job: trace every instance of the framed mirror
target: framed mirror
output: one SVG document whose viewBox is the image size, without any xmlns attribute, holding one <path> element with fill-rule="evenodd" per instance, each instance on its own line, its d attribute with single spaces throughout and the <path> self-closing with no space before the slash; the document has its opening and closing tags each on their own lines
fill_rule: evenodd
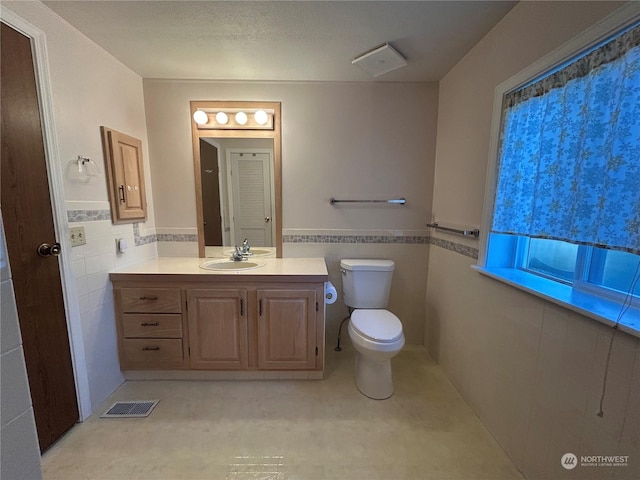
<svg viewBox="0 0 640 480">
<path fill-rule="evenodd" d="M 227 101 L 190 101 L 194 164 L 198 242 L 199 256 L 225 256 L 237 246 L 241 246 L 246 239 L 254 252 L 282 257 L 281 124 L 281 102 Z"/>
</svg>

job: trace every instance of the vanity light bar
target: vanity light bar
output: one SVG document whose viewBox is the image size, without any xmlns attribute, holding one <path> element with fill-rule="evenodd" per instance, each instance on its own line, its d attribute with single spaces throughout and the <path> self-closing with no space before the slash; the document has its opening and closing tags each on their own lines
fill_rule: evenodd
<svg viewBox="0 0 640 480">
<path fill-rule="evenodd" d="M 217 129 L 234 130 L 274 130 L 274 109 L 252 109 L 228 108 L 223 110 L 215 109 L 205 109 L 201 108 L 196 110 L 193 114 L 193 119 L 199 130 L 213 130 Z"/>
</svg>

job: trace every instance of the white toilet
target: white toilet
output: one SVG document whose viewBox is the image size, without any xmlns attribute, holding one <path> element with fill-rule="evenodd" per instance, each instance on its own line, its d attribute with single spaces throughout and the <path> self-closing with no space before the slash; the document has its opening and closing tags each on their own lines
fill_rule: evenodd
<svg viewBox="0 0 640 480">
<path fill-rule="evenodd" d="M 388 301 L 395 262 L 388 260 L 344 259 L 340 263 L 341 268 L 344 302 L 352 310 L 348 329 L 352 344 L 356 350 L 355 377 L 357 387 L 364 395 L 373 399 L 385 399 L 391 396 L 394 390 L 392 381 L 391 360 L 402 348 L 405 342 L 401 322 L 394 314 L 385 309 Z"/>
</svg>

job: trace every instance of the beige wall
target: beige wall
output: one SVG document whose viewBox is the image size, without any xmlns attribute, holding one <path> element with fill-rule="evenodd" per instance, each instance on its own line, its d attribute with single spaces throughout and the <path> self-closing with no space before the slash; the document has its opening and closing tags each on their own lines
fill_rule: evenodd
<svg viewBox="0 0 640 480">
<path fill-rule="evenodd" d="M 391 228 L 422 229 L 431 208 L 437 91 L 436 84 L 250 83 L 183 82 L 144 79 L 144 90 L 152 163 L 152 177 L 155 190 L 156 222 L 159 227 L 195 227 L 195 200 L 189 106 L 189 100 L 265 100 L 282 102 L 283 222 L 284 228 L 353 228 L 370 229 Z M 329 197 L 345 195 L 356 198 L 380 198 L 399 195 L 408 198 L 407 206 L 397 209 L 363 208 L 337 209 L 328 205 Z"/>
<path fill-rule="evenodd" d="M 189 106 L 189 100 L 261 100 L 282 102 L 283 221 L 285 234 L 299 233 L 352 235 L 393 232 L 397 235 L 426 233 L 425 226 L 431 211 L 437 106 L 437 86 L 432 83 L 413 84 L 349 83 L 227 83 L 186 81 L 144 80 L 144 90 L 150 145 L 157 225 L 160 231 L 195 232 L 195 200 Z M 284 255 L 290 257 L 313 256 L 327 258 L 331 277 L 340 291 L 339 259 L 348 257 L 397 259 L 390 308 L 403 322 L 408 343 L 423 343 L 427 244 L 356 243 L 342 243 L 284 244 Z M 328 203 L 332 196 L 339 198 L 376 199 L 404 196 L 407 200 L 406 206 L 365 205 L 333 207 Z M 340 299 L 327 309 L 327 336 L 333 341 L 339 323 L 348 311 Z M 197 255 L 195 246 L 177 242 L 159 242 L 160 255 Z"/>
<path fill-rule="evenodd" d="M 100 129 L 104 125 L 141 139 L 143 143 L 146 172 L 150 171 L 142 83 L 142 79 L 39 2 L 3 2 L 2 6 L 9 9 L 44 33 L 46 40 L 50 74 L 51 92 L 59 162 L 56 167 L 62 172 L 64 183 L 62 195 L 67 211 L 109 211 Z M 68 286 L 72 304 L 69 309 L 71 337 L 77 339 L 73 345 L 76 376 L 84 379 L 79 381 L 81 397 L 87 393 L 81 385 L 88 384 L 88 396 L 83 403 L 94 409 L 123 381 L 118 362 L 111 286 L 107 273 L 116 266 L 134 263 L 157 256 L 156 243 L 136 247 L 132 224 L 113 225 L 108 218 L 96 221 L 71 222 L 70 226 L 85 226 L 87 245 L 71 248 L 64 256 L 67 261 L 71 258 L 74 282 Z M 67 167 L 79 154 L 94 160 L 104 174 L 88 183 L 73 181 Z M 147 175 L 146 184 L 149 220 L 139 225 L 142 234 L 153 232 L 154 211 L 151 181 Z M 115 238 L 126 238 L 130 247 L 127 253 L 121 255 L 116 253 Z"/>
<path fill-rule="evenodd" d="M 640 347 L 638 339 L 621 333 L 615 338 L 604 418 L 596 417 L 608 343 L 612 330 L 594 321 L 483 276 L 469 268 L 475 261 L 444 248 L 431 246 L 429 256 L 425 344 L 466 399 L 527 478 L 640 478 Z M 433 211 L 440 220 L 465 225 L 481 225 L 494 89 L 497 85 L 573 37 L 620 5 L 610 2 L 521 2 L 441 80 L 440 88 Z M 630 466 L 611 469 L 567 471 L 560 466 L 560 456 L 568 452 L 583 455 L 630 455 Z M 441 238 L 469 245 L 474 243 L 438 233 Z"/>
</svg>

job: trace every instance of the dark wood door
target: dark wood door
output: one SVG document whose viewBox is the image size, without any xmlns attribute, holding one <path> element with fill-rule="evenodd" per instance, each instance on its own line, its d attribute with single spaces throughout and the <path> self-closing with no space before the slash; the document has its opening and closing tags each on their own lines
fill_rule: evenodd
<svg viewBox="0 0 640 480">
<path fill-rule="evenodd" d="M 8 253 L 12 274 L 27 371 L 41 451 L 45 450 L 79 419 L 78 409 L 58 260 L 56 256 L 41 257 L 37 252 L 39 244 L 56 242 L 33 63 L 30 39 L 2 23 L 0 40 L 1 128 L 2 137 L 0 183 L 0 196 Z"/>
<path fill-rule="evenodd" d="M 219 184 L 218 149 L 205 141 L 200 140 L 201 172 L 203 210 L 203 214 L 205 241 L 205 245 L 210 246 L 223 246 L 222 233 L 221 210 Z"/>
</svg>

